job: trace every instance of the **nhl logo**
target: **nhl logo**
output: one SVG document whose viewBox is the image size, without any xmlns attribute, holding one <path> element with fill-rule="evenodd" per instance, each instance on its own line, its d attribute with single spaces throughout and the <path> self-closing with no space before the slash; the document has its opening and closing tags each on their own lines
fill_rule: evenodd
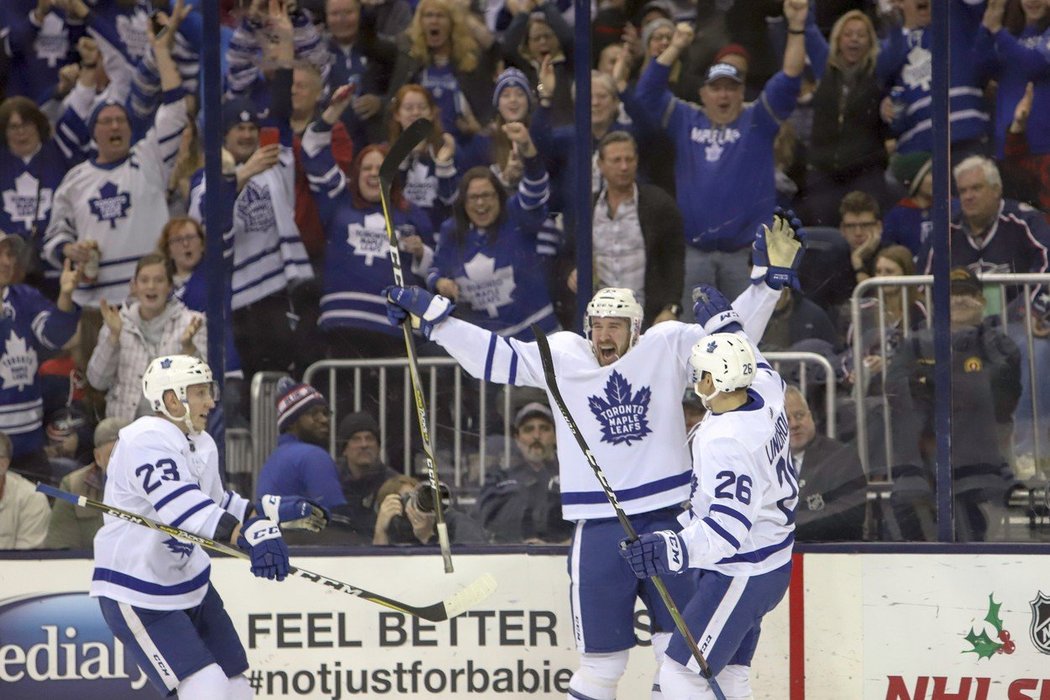
<svg viewBox="0 0 1050 700">
<path fill-rule="evenodd" d="M 1050 598 L 1040 591 L 1035 599 L 1030 602 L 1032 613 L 1032 619 L 1030 627 L 1030 638 L 1036 649 L 1045 654 L 1050 654 Z"/>
</svg>

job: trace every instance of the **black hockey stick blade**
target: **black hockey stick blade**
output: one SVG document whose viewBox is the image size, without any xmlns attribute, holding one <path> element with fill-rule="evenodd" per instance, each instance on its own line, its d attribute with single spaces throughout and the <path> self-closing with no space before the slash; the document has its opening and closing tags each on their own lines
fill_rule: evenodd
<svg viewBox="0 0 1050 700">
<path fill-rule="evenodd" d="M 415 121 L 399 135 L 381 164 L 380 171 L 380 180 L 382 186 L 388 193 L 401 164 L 418 144 L 431 132 L 433 126 L 431 121 L 422 118 Z"/>
<path fill-rule="evenodd" d="M 415 606 L 317 573 L 293 566 L 289 570 L 289 574 L 323 586 L 329 589 L 366 600 L 388 608 L 434 622 L 440 622 L 460 615 L 489 597 L 497 589 L 497 582 L 491 574 L 485 573 L 456 593 L 439 602 L 424 606 Z M 49 496 L 66 501 L 83 508 L 97 510 L 109 515 L 180 539 L 235 558 L 250 560 L 250 554 L 230 545 L 204 537 L 89 498 L 64 491 L 45 484 L 38 484 L 36 490 Z"/>
</svg>

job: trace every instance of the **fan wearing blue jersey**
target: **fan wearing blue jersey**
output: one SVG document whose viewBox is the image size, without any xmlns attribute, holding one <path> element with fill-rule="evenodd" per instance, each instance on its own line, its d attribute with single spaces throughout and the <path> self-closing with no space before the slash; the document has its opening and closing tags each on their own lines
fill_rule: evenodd
<svg viewBox="0 0 1050 700">
<path fill-rule="evenodd" d="M 698 324 L 669 321 L 657 324 L 641 334 L 643 311 L 628 288 L 601 289 L 587 306 L 584 337 L 572 332 L 551 333 L 549 343 L 560 392 L 629 520 L 637 531 L 677 530 L 681 504 L 689 498 L 691 470 L 680 397 L 690 385 L 689 356 L 695 343 L 729 324 L 743 325 L 757 338 L 762 335 L 783 285 L 793 282 L 802 247 L 786 220 L 778 218 L 775 227 L 756 236 L 755 283 L 737 298 L 732 309 L 709 303 L 709 298 L 725 299 L 712 288 L 705 288 L 694 309 Z M 624 532 L 612 507 L 561 413 L 555 414 L 563 518 L 576 523 L 569 556 L 570 596 L 575 641 L 581 664 L 570 680 L 568 697 L 580 700 L 613 700 L 631 648 L 635 646 L 634 607 L 640 598 L 649 609 L 654 650 L 659 667 L 674 623 L 649 580 L 640 582 L 615 552 Z M 388 287 L 388 315 L 395 324 L 412 317 L 425 335 L 442 346 L 473 376 L 489 382 L 548 388 L 537 344 L 509 338 L 450 316 L 452 301 L 417 288 Z M 666 581 L 673 599 L 682 607 L 694 596 L 694 576 L 680 576 Z M 653 698 L 680 698 L 654 687 Z"/>
<path fill-rule="evenodd" d="M 683 610 L 683 619 L 728 700 L 749 700 L 752 696 L 749 679 L 751 662 L 759 636 L 761 620 L 783 598 L 790 580 L 795 514 L 798 498 L 797 476 L 790 455 L 789 426 L 784 407 L 784 382 L 747 338 L 740 325 L 732 323 L 694 345 L 690 359 L 694 388 L 708 412 L 692 432 L 693 467 L 688 511 L 679 518 L 685 527 L 642 534 L 637 540 L 621 542 L 621 553 L 638 579 L 665 575 L 668 585 L 684 574 L 699 571 L 699 588 Z M 658 680 L 665 697 L 680 700 L 713 700 L 715 696 L 680 632 L 673 633 Z M 710 304 L 730 310 L 727 302 L 712 295 Z"/>
<path fill-rule="evenodd" d="M 323 509 L 304 498 L 264 496 L 255 504 L 222 487 L 215 441 L 204 430 L 209 413 L 215 406 L 211 368 L 202 360 L 186 355 L 169 355 L 152 360 L 142 379 L 143 393 L 154 412 L 121 429 L 109 462 L 103 500 L 106 504 L 217 541 L 234 543 L 250 554 L 252 574 L 282 581 L 289 573 L 288 551 L 279 528 L 320 530 L 328 519 Z M 201 547 L 107 514 L 94 540 L 95 564 L 90 594 L 98 599 L 105 621 L 161 694 L 192 698 L 251 699 L 252 690 L 245 675 L 248 659 L 220 596 L 210 582 L 210 560 Z"/>
</svg>

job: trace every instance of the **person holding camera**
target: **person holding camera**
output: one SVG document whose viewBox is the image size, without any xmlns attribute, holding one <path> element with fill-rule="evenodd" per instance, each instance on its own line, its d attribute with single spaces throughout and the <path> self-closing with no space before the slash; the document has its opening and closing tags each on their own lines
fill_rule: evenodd
<svg viewBox="0 0 1050 700">
<path fill-rule="evenodd" d="M 373 541 L 373 545 L 432 545 L 436 543 L 434 503 L 434 491 L 428 483 L 422 483 L 410 476 L 399 475 L 387 480 L 379 490 L 376 499 L 378 508 Z M 441 495 L 444 506 L 444 514 L 452 544 L 479 544 L 487 542 L 488 538 L 484 530 L 473 518 L 449 504 L 450 494 L 446 485 L 441 484 Z"/>
</svg>

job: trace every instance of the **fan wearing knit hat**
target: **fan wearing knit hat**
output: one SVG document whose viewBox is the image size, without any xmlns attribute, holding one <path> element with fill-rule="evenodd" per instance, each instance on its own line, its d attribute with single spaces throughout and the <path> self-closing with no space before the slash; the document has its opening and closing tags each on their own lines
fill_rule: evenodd
<svg viewBox="0 0 1050 700">
<path fill-rule="evenodd" d="M 278 382 L 276 389 L 277 426 L 279 433 L 278 444 L 261 468 L 257 488 L 257 497 L 267 494 L 282 496 L 298 496 L 309 499 L 330 510 L 344 506 L 346 502 L 339 483 L 337 466 L 326 449 L 330 430 L 330 413 L 327 400 L 312 386 L 285 377 Z"/>
<path fill-rule="evenodd" d="M 340 470 L 339 475 L 344 496 L 347 501 L 347 516 L 353 529 L 371 539 L 374 532 L 376 516 L 375 505 L 379 489 L 388 479 L 398 476 L 397 472 L 382 461 L 381 454 L 380 429 L 374 417 L 369 413 L 361 411 L 349 414 L 339 421 L 337 432 L 337 444 Z"/>
</svg>

